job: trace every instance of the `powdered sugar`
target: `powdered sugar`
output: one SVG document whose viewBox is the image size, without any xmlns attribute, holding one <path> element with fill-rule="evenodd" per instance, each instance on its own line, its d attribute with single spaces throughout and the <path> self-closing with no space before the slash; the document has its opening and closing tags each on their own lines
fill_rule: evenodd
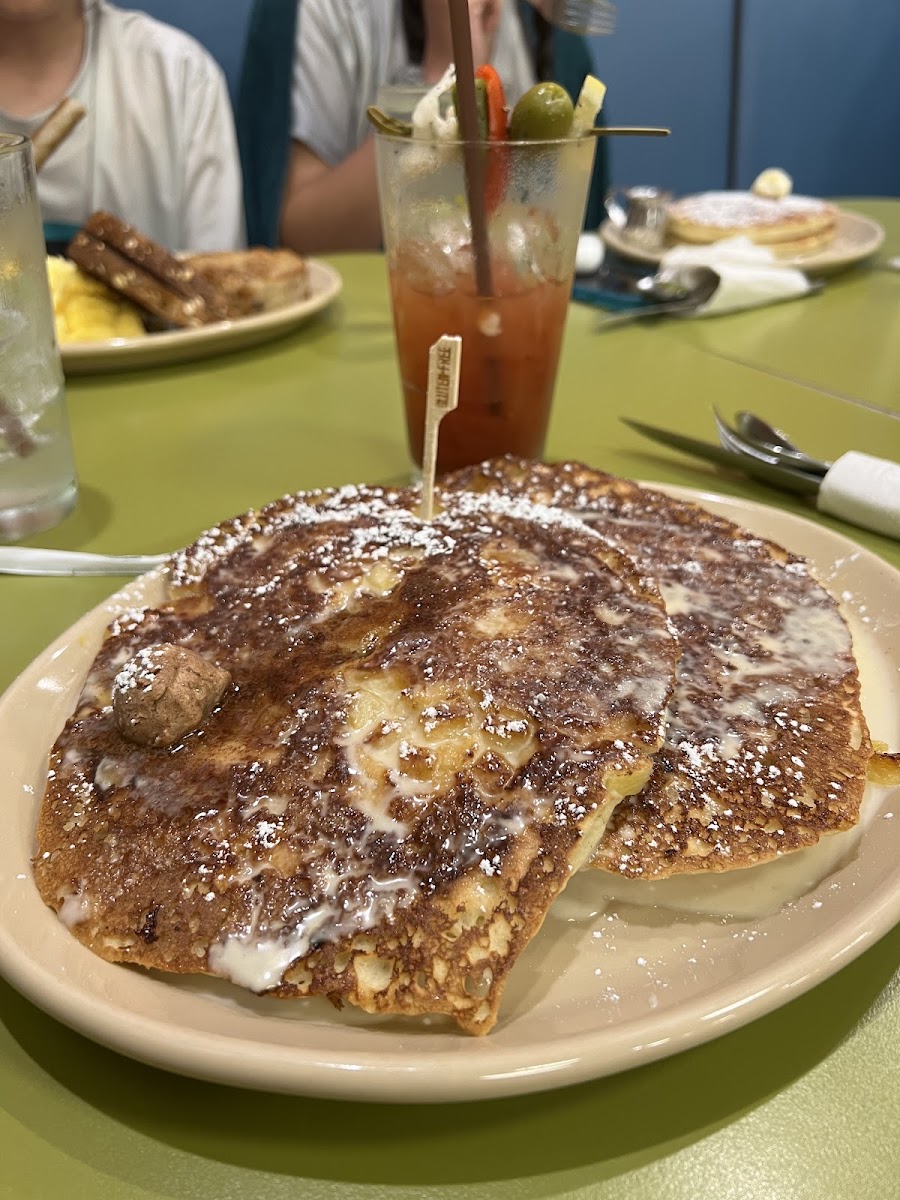
<svg viewBox="0 0 900 1200">
<path fill-rule="evenodd" d="M 725 228 L 730 227 L 753 227 L 774 225 L 786 220 L 826 214 L 831 208 L 824 200 L 791 194 L 778 200 L 738 191 L 712 191 L 682 198 L 670 207 L 671 215 L 702 226 Z"/>
<path fill-rule="evenodd" d="M 147 691 L 151 689 L 154 680 L 162 668 L 164 659 L 164 650 L 159 646 L 142 647 L 115 676 L 114 687 L 117 691 L 124 692 L 137 688 Z"/>
</svg>

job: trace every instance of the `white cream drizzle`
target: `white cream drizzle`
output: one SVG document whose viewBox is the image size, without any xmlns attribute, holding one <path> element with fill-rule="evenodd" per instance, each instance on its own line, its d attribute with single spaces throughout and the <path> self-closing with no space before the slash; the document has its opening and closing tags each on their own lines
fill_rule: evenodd
<svg viewBox="0 0 900 1200">
<path fill-rule="evenodd" d="M 408 824 L 390 815 L 390 806 L 395 797 L 415 798 L 428 795 L 432 789 L 427 783 L 409 778 L 402 773 L 400 759 L 395 746 L 380 747 L 369 741 L 372 731 L 369 726 L 357 729 L 347 728 L 339 744 L 344 753 L 352 781 L 346 790 L 345 800 L 365 816 L 371 831 L 392 835 L 399 840 L 410 833 Z M 362 762 L 361 751 L 383 768 L 390 782 L 391 787 L 380 787 L 378 780 Z"/>
<path fill-rule="evenodd" d="M 368 879 L 359 900 L 351 901 L 345 890 L 346 882 L 359 878 L 359 872 L 351 869 L 343 872 L 329 868 L 322 881 L 324 885 L 310 908 L 286 924 L 261 926 L 259 904 L 255 908 L 248 928 L 241 932 L 226 935 L 209 949 L 208 961 L 211 971 L 258 994 L 278 985 L 292 964 L 310 953 L 313 943 L 334 942 L 363 933 L 391 920 L 397 910 L 409 904 L 418 894 L 420 883 L 414 876 L 399 876 L 384 880 Z"/>
<path fill-rule="evenodd" d="M 61 921 L 70 929 L 88 919 L 91 915 L 93 906 L 91 898 L 88 894 L 81 891 L 75 891 L 62 894 L 60 907 L 57 911 Z"/>
</svg>

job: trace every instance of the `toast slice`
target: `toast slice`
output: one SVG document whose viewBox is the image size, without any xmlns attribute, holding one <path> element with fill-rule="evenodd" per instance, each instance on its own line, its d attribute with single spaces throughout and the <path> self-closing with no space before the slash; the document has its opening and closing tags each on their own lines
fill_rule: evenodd
<svg viewBox="0 0 900 1200">
<path fill-rule="evenodd" d="M 189 255 L 183 260 L 215 285 L 218 291 L 227 297 L 236 310 L 246 315 L 279 309 L 307 298 L 310 293 L 309 272 L 306 259 L 287 248 L 272 249 L 261 247 L 253 247 L 243 251 L 232 251 Z"/>
<path fill-rule="evenodd" d="M 225 296 L 193 266 L 169 253 L 165 248 L 108 212 L 96 211 L 68 245 L 67 254 L 85 273 L 100 280 L 164 322 L 180 327 L 198 326 L 239 316 Z"/>
</svg>

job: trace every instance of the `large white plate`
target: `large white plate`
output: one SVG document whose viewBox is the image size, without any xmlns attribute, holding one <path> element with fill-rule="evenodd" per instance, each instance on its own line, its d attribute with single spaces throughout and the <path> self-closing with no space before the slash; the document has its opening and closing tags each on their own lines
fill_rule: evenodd
<svg viewBox="0 0 900 1200">
<path fill-rule="evenodd" d="M 167 365 L 214 356 L 266 342 L 292 331 L 332 303 L 343 289 L 341 276 L 331 265 L 316 259 L 308 259 L 310 291 L 306 298 L 274 310 L 247 317 L 192 328 L 153 333 L 137 338 L 119 338 L 101 342 L 63 343 L 60 348 L 64 370 L 67 375 L 115 371 L 148 366 Z"/>
<path fill-rule="evenodd" d="M 81 620 L 41 655 L 0 700 L 0 753 L 5 769 L 0 792 L 5 824 L 0 846 L 0 971 L 28 998 L 64 1023 L 127 1055 L 185 1074 L 256 1088 L 364 1100 L 435 1101 L 531 1092 L 610 1074 L 711 1039 L 783 1004 L 844 966 L 900 920 L 900 793 L 876 792 L 873 822 L 847 860 L 808 894 L 772 916 L 748 921 L 710 919 L 633 906 L 574 920 L 568 891 L 514 970 L 495 1030 L 485 1038 L 469 1038 L 436 1023 L 373 1018 L 350 1009 L 338 1014 L 323 1000 L 282 1001 L 251 996 L 221 981 L 158 976 L 99 960 L 73 938 L 41 900 L 33 883 L 30 862 L 35 819 L 44 783 L 48 749 L 71 708 L 110 614 L 160 595 L 160 579 L 144 576 Z M 896 745 L 900 737 L 900 574 L 857 545 L 811 522 L 760 505 L 672 488 L 673 494 L 694 499 L 811 558 L 824 582 L 844 598 L 858 637 L 866 709 L 874 737 Z M 583 902 L 595 874 L 574 881 Z"/>
<path fill-rule="evenodd" d="M 881 246 L 885 237 L 884 229 L 874 220 L 856 213 L 839 209 L 834 238 L 828 245 L 818 250 L 781 259 L 784 264 L 796 267 L 808 274 L 826 274 L 848 267 L 873 255 Z M 650 251 L 638 241 L 607 219 L 601 225 L 599 231 L 607 246 L 623 257 L 650 265 L 657 265 L 664 251 Z"/>
</svg>

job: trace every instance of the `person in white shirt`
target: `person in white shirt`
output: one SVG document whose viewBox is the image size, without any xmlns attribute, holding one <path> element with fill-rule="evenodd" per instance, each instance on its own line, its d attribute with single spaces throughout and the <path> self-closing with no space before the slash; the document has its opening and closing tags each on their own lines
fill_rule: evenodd
<svg viewBox="0 0 900 1200">
<path fill-rule="evenodd" d="M 37 178 L 44 224 L 74 230 L 96 209 L 106 209 L 172 250 L 206 251 L 241 248 L 245 240 L 240 166 L 232 112 L 223 73 L 209 53 L 189 36 L 142 13 L 121 10 L 103 0 L 0 0 L 0 131 L 32 135 L 62 98 L 68 95 L 86 107 L 87 115 L 49 158 Z"/>
<path fill-rule="evenodd" d="M 436 83 L 453 60 L 447 0 L 301 0 L 298 14 L 292 97 L 292 142 L 281 216 L 281 240 L 294 249 L 305 253 L 377 248 L 381 242 L 374 148 L 365 112 L 385 83 Z M 469 0 L 475 65 L 490 62 L 498 70 L 510 105 L 536 81 L 514 0 Z"/>
</svg>

